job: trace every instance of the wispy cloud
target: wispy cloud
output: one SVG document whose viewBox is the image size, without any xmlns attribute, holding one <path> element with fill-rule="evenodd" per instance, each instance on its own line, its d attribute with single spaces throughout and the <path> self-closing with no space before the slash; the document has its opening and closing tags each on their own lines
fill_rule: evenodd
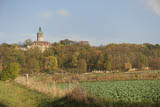
<svg viewBox="0 0 160 107">
<path fill-rule="evenodd" d="M 71 16 L 71 13 L 66 9 L 60 9 L 56 11 L 56 14 L 62 16 Z"/>
<path fill-rule="evenodd" d="M 41 19 L 48 20 L 52 18 L 52 17 L 57 15 L 62 16 L 71 16 L 71 13 L 66 9 L 59 9 L 55 11 L 44 11 L 39 14 L 39 15 Z"/>
<path fill-rule="evenodd" d="M 53 17 L 54 13 L 50 11 L 43 11 L 45 12 L 41 12 L 40 15 L 41 18 L 44 19 L 48 20 L 49 19 Z"/>
<path fill-rule="evenodd" d="M 160 0 L 144 0 L 142 1 L 147 2 L 147 4 L 151 7 L 153 12 L 160 16 Z"/>
</svg>

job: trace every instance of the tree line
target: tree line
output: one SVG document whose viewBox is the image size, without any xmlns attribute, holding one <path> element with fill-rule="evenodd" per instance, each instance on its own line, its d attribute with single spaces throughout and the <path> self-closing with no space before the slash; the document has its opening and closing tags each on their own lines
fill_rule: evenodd
<svg viewBox="0 0 160 107">
<path fill-rule="evenodd" d="M 0 72 L 7 71 L 9 71 L 10 67 L 15 65 L 19 69 L 19 73 L 26 73 L 47 72 L 51 73 L 60 72 L 71 72 L 75 73 L 90 72 L 95 70 L 108 71 L 122 71 L 122 72 L 131 70 L 133 68 L 140 70 L 143 70 L 147 68 L 152 69 L 160 69 L 160 45 L 158 44 L 155 45 L 147 43 L 141 44 L 128 44 L 124 43 L 120 44 L 109 44 L 105 46 L 90 46 L 89 44 L 85 44 L 73 41 L 67 39 L 65 40 L 61 40 L 61 41 L 57 43 L 53 43 L 51 47 L 43 52 L 39 49 L 38 48 L 30 49 L 29 49 L 25 51 L 20 49 L 23 45 L 15 44 L 8 44 L 4 43 L 0 45 Z"/>
</svg>

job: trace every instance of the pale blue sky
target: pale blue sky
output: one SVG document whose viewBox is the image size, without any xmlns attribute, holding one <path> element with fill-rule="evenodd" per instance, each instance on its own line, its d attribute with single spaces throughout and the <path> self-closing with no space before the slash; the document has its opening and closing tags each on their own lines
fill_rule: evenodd
<svg viewBox="0 0 160 107">
<path fill-rule="evenodd" d="M 36 34 L 40 25 L 44 33 L 44 37 L 46 41 L 55 42 L 64 39 L 68 38 L 69 39 L 78 41 L 82 40 L 86 40 L 90 42 L 90 44 L 95 45 L 105 45 L 111 43 L 139 43 L 137 44 L 144 43 L 148 43 L 159 44 L 160 38 L 160 0 L 0 0 L 0 43 L 6 42 L 9 43 L 14 43 L 23 42 L 24 40 L 29 38 L 36 41 Z"/>
</svg>

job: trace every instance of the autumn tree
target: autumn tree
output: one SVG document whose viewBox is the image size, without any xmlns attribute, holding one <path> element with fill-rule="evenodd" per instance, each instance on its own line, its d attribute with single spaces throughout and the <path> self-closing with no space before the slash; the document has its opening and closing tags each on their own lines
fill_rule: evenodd
<svg viewBox="0 0 160 107">
<path fill-rule="evenodd" d="M 1 73 L 3 69 L 2 62 L 2 56 L 0 54 L 0 71 Z"/>
<path fill-rule="evenodd" d="M 125 71 L 129 71 L 132 67 L 131 63 L 129 62 L 125 63 L 124 64 L 124 69 Z"/>
<path fill-rule="evenodd" d="M 148 64 L 148 60 L 146 56 L 141 53 L 138 55 L 137 54 L 136 64 L 138 69 L 143 69 L 141 70 L 145 69 L 146 66 L 147 68 Z"/>
<path fill-rule="evenodd" d="M 112 69 L 113 57 L 110 55 L 108 55 L 105 61 L 104 66 L 105 70 L 111 71 Z"/>
<path fill-rule="evenodd" d="M 78 62 L 79 53 L 77 52 L 76 52 L 72 55 L 71 60 L 71 64 L 70 62 L 71 66 L 71 67 L 76 68 L 77 68 Z"/>
<path fill-rule="evenodd" d="M 102 52 L 100 51 L 97 56 L 97 60 L 96 67 L 98 70 L 104 70 L 104 65 L 103 67 L 104 63 L 104 56 Z"/>
<path fill-rule="evenodd" d="M 86 60 L 84 59 L 80 59 L 79 61 L 78 68 L 78 72 L 81 73 L 87 72 L 87 67 Z"/>
<path fill-rule="evenodd" d="M 57 58 L 54 56 L 49 56 L 45 58 L 44 67 L 46 71 L 52 71 L 56 69 L 58 65 Z"/>
<path fill-rule="evenodd" d="M 69 45 L 75 43 L 74 41 L 67 39 L 63 40 L 61 40 L 60 43 L 64 45 Z"/>
<path fill-rule="evenodd" d="M 153 69 L 160 69 L 160 57 L 157 57 L 150 59 L 151 60 L 150 63 L 150 67 Z"/>
<path fill-rule="evenodd" d="M 32 44 L 32 40 L 30 39 L 26 39 L 24 42 L 24 46 L 30 46 Z"/>
</svg>

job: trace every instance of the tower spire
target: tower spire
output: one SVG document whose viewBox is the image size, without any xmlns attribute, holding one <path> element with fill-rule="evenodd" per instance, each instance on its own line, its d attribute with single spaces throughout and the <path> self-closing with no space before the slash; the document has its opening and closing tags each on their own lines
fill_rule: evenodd
<svg viewBox="0 0 160 107">
<path fill-rule="evenodd" d="M 39 32 L 42 32 L 42 30 L 40 26 L 39 28 Z"/>
</svg>

